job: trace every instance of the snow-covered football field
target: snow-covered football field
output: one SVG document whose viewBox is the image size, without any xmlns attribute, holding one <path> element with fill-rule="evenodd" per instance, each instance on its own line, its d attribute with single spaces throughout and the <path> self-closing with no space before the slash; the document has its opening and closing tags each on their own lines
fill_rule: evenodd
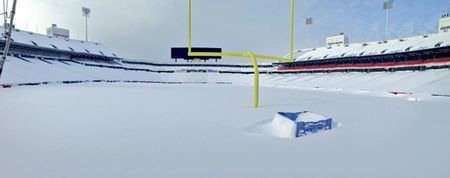
<svg viewBox="0 0 450 178">
<path fill-rule="evenodd" d="M 408 96 L 376 96 L 363 93 L 351 93 L 266 87 L 261 87 L 261 109 L 252 108 L 252 87 L 244 85 L 196 84 L 101 84 L 52 85 L 16 87 L 0 90 L 0 177 L 10 178 L 49 177 L 85 178 L 158 177 L 350 177 L 421 177 L 450 177 L 450 108 L 450 99 L 443 97 L 425 97 L 413 102 Z M 270 136 L 258 132 L 258 125 L 271 120 L 277 111 L 306 111 L 311 111 L 333 117 L 341 125 L 332 130 L 296 139 L 283 139 Z"/>
</svg>

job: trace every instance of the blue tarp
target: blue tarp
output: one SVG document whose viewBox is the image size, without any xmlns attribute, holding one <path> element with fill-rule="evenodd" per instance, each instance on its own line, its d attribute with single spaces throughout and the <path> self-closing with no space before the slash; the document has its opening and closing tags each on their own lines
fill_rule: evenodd
<svg viewBox="0 0 450 178">
<path fill-rule="evenodd" d="M 295 122 L 296 122 L 297 119 L 300 114 L 304 112 L 278 112 L 278 114 L 283 116 Z"/>
<path fill-rule="evenodd" d="M 305 112 L 279 112 L 278 114 L 282 115 L 282 116 L 295 122 L 297 126 L 296 131 L 296 137 L 299 137 L 307 135 L 312 133 L 316 133 L 322 130 L 331 130 L 332 128 L 332 118 L 328 118 L 323 120 L 320 120 L 315 122 L 311 122 L 297 121 L 297 118 L 303 113 L 307 113 Z"/>
<path fill-rule="evenodd" d="M 330 118 L 328 119 L 315 122 L 297 122 L 297 129 L 296 133 L 297 133 L 296 137 L 300 137 L 311 133 L 316 133 L 322 130 L 331 130 L 332 128 L 332 119 Z"/>
</svg>

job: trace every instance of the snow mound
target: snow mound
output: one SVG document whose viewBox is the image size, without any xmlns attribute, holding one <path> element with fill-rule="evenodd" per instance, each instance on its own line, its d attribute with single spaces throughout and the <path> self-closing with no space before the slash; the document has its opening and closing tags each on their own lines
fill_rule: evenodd
<svg viewBox="0 0 450 178">
<path fill-rule="evenodd" d="M 316 133 L 321 131 L 330 130 L 333 128 L 333 122 L 332 118 L 328 117 L 308 111 L 302 112 L 280 112 L 276 113 L 272 121 L 269 121 L 257 124 L 256 131 L 265 134 L 276 137 L 283 138 L 293 138 L 300 137 Z"/>
</svg>

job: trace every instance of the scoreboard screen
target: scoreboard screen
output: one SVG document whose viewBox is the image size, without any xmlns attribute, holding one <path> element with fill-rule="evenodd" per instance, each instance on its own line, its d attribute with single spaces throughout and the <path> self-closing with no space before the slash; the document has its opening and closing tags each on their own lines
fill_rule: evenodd
<svg viewBox="0 0 450 178">
<path fill-rule="evenodd" d="M 222 57 L 218 56 L 204 56 L 198 57 L 192 56 L 188 56 L 188 48 L 186 47 L 177 47 L 171 49 L 171 58 L 174 59 L 195 60 L 193 59 L 206 60 L 213 59 L 217 60 L 218 59 L 222 59 Z M 222 50 L 221 48 L 215 48 L 193 47 L 192 50 L 192 52 L 215 52 L 219 53 L 223 51 Z"/>
</svg>

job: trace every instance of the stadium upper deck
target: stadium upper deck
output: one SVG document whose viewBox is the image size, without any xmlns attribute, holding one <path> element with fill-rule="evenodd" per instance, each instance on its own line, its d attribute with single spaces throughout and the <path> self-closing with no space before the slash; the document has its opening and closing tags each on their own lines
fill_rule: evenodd
<svg viewBox="0 0 450 178">
<path fill-rule="evenodd" d="M 295 63 L 280 63 L 276 64 L 279 70 L 286 72 L 325 71 L 329 72 L 338 71 L 378 71 L 387 70 L 391 71 L 402 70 L 421 70 L 439 68 L 448 68 L 450 64 L 450 32 L 441 32 L 441 33 L 417 36 L 408 38 L 403 38 L 386 41 L 371 42 L 348 44 L 342 44 L 317 48 L 300 50 L 295 51 Z"/>
<path fill-rule="evenodd" d="M 115 53 L 102 44 L 98 43 L 75 40 L 70 39 L 58 38 L 31 32 L 23 31 L 18 29 L 14 29 L 12 33 L 12 40 L 11 53 L 13 54 L 29 56 L 52 57 L 66 59 L 87 58 L 108 60 L 113 59 L 119 59 L 120 57 Z M 2 50 L 5 43 L 4 39 L 0 39 L 0 47 Z M 5 28 L 0 27 L 0 32 L 1 34 L 5 33 Z"/>
</svg>

